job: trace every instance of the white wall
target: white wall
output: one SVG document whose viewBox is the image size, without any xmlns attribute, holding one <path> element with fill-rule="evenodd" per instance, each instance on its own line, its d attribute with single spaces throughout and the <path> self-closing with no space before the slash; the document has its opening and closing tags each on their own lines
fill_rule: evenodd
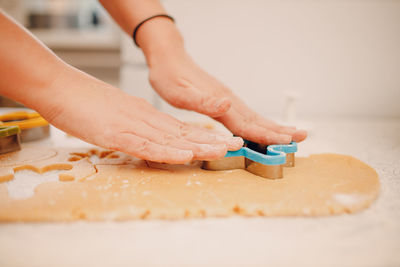
<svg viewBox="0 0 400 267">
<path fill-rule="evenodd" d="M 326 1 L 272 1 L 252 0 L 248 1 L 230 0 L 185 0 L 163 0 L 169 13 L 175 17 L 177 25 L 182 31 L 186 41 L 187 48 L 199 64 L 230 87 L 258 111 L 267 115 L 277 115 L 281 113 L 284 101 L 284 92 L 288 90 L 299 92 L 298 112 L 304 117 L 318 115 L 353 116 L 400 116 L 400 24 L 400 1 L 375 1 L 371 0 L 357 1 Z M 142 81 L 146 80 L 146 71 L 140 71 Z"/>
</svg>

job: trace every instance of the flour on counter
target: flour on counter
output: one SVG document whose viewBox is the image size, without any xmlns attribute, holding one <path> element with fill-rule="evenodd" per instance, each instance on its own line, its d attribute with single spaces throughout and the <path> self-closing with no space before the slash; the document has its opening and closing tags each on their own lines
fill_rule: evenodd
<svg viewBox="0 0 400 267">
<path fill-rule="evenodd" d="M 6 184 L 10 198 L 19 199 L 26 199 L 32 197 L 34 194 L 35 188 L 40 184 L 48 182 L 59 181 L 59 173 L 63 171 L 57 170 L 50 171 L 40 174 L 30 170 L 22 170 L 14 173 L 14 178 L 10 181 L 6 182 Z"/>
<path fill-rule="evenodd" d="M 334 196 L 333 194 L 333 199 L 337 202 L 344 205 L 353 205 L 363 201 L 367 198 L 365 195 L 355 194 L 335 194 Z"/>
</svg>

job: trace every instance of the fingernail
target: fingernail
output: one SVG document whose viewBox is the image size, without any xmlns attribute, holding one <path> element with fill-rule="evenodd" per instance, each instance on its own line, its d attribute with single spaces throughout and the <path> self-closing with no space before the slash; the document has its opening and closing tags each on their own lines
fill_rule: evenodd
<svg viewBox="0 0 400 267">
<path fill-rule="evenodd" d="M 298 142 L 302 141 L 306 138 L 308 134 L 307 135 L 307 131 L 303 130 L 297 130 L 293 135 L 293 141 Z"/>
<path fill-rule="evenodd" d="M 285 132 L 287 134 L 293 135 L 296 131 L 297 130 L 292 128 L 286 127 Z"/>
<path fill-rule="evenodd" d="M 292 140 L 292 136 L 290 135 L 282 135 L 282 140 L 285 140 L 282 142 L 286 143 L 290 143 Z"/>
<path fill-rule="evenodd" d="M 184 157 L 185 158 L 193 158 L 193 152 L 190 150 L 179 150 L 178 152 L 180 156 Z"/>
<path fill-rule="evenodd" d="M 220 98 L 218 99 L 214 102 L 214 106 L 216 109 L 220 109 L 223 108 L 226 104 L 226 100 L 228 99 L 224 98 Z"/>
<path fill-rule="evenodd" d="M 298 129 L 300 130 L 296 130 L 296 133 L 306 135 L 308 134 L 306 130 Z"/>
<path fill-rule="evenodd" d="M 203 144 L 199 145 L 201 149 L 203 152 L 206 151 L 219 151 L 225 149 L 226 146 L 223 144 L 211 144 L 213 145 L 206 144 Z"/>
<path fill-rule="evenodd" d="M 230 138 L 230 139 L 228 143 L 228 150 L 236 150 L 240 149 L 243 145 L 243 143 L 244 143 L 242 138 L 240 137 L 234 137 Z"/>
</svg>

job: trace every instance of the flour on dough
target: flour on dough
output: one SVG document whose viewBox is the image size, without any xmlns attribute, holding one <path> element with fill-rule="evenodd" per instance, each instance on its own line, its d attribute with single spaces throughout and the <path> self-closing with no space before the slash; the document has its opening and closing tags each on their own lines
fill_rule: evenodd
<svg viewBox="0 0 400 267">
<path fill-rule="evenodd" d="M 307 158 L 296 158 L 296 168 L 284 168 L 284 178 L 277 180 L 265 179 L 252 174 L 244 170 L 214 171 L 203 170 L 196 163 L 185 166 L 173 166 L 148 163 L 121 153 L 97 150 L 74 152 L 56 148 L 56 155 L 63 155 L 63 158 L 54 156 L 38 163 L 41 168 L 48 166 L 86 162 L 80 166 L 76 166 L 76 172 L 71 174 L 81 176 L 66 182 L 59 179 L 42 183 L 36 187 L 32 196 L 24 199 L 18 199 L 9 194 L 6 182 L 0 183 L 0 221 L 72 221 L 81 219 L 90 220 L 168 219 L 208 217 L 223 217 L 235 215 L 254 216 L 317 216 L 356 212 L 368 207 L 379 194 L 379 181 L 377 173 L 366 164 L 350 156 L 331 154 L 312 155 Z M 10 167 L 10 159 L 4 163 L 0 158 L 0 166 Z M 97 156 L 97 165 L 90 161 L 92 156 Z M 35 162 L 28 163 L 35 167 Z"/>
<path fill-rule="evenodd" d="M 30 198 L 34 196 L 35 188 L 41 184 L 48 182 L 55 181 L 59 180 L 59 173 L 62 171 L 56 170 L 50 171 L 40 174 L 33 171 L 27 170 L 22 170 L 15 173 L 14 178 L 6 183 L 7 188 L 10 198 L 15 199 L 25 199 Z"/>
</svg>

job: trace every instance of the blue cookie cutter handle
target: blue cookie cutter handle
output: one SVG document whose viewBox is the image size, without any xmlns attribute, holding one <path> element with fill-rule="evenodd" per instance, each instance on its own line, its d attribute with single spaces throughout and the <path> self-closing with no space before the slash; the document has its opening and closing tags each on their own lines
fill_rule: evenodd
<svg viewBox="0 0 400 267">
<path fill-rule="evenodd" d="M 270 145 L 267 147 L 267 151 L 271 150 L 284 152 L 285 153 L 293 153 L 297 152 L 297 143 L 295 142 L 291 142 L 290 144 L 284 145 Z M 268 155 L 268 152 L 267 153 Z"/>
<path fill-rule="evenodd" d="M 246 147 L 243 147 L 236 151 L 228 151 L 225 157 L 232 157 L 243 156 L 249 159 L 262 164 L 267 165 L 280 165 L 286 163 L 286 153 L 293 153 L 297 152 L 297 143 L 293 142 L 287 145 L 271 145 L 267 147 L 267 153 L 265 154 L 252 150 Z"/>
</svg>

